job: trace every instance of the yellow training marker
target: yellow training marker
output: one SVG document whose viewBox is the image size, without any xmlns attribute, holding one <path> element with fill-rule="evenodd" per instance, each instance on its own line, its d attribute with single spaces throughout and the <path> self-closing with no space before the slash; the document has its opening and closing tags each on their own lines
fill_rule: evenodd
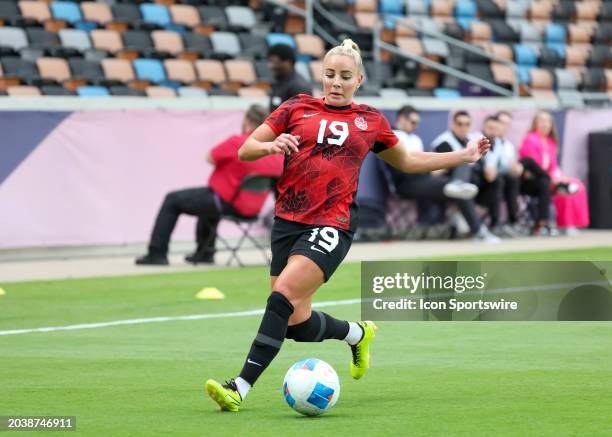
<svg viewBox="0 0 612 437">
<path fill-rule="evenodd" d="M 225 297 L 223 293 L 216 288 L 212 287 L 206 287 L 201 290 L 201 291 L 197 293 L 195 297 L 198 299 L 209 300 L 215 300 L 224 299 Z"/>
<path fill-rule="evenodd" d="M 4 289 L 0 288 L 0 296 L 5 295 L 6 293 Z"/>
</svg>

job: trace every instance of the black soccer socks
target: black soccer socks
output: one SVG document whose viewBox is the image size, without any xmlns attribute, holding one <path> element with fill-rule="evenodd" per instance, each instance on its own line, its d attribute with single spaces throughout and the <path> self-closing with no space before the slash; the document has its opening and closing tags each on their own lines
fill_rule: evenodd
<svg viewBox="0 0 612 437">
<path fill-rule="evenodd" d="M 257 335 L 254 340 L 242 370 L 239 376 L 252 385 L 256 382 L 259 377 L 278 353 L 281 347 L 287 331 L 288 321 L 293 312 L 294 308 L 287 298 L 279 292 L 273 291 L 268 299 L 267 304 Z"/>
<path fill-rule="evenodd" d="M 334 339 L 343 340 L 347 337 L 349 330 L 349 322 L 336 319 L 326 313 L 322 312 L 312 311 L 311 317 L 307 320 L 299 324 L 287 327 L 286 338 L 292 339 L 298 342 L 320 342 L 327 339 Z"/>
</svg>

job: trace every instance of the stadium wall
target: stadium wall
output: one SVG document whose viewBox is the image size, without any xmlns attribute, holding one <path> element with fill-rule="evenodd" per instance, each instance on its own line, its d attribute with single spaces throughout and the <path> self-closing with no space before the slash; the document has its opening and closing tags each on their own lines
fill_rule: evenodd
<svg viewBox="0 0 612 437">
<path fill-rule="evenodd" d="M 213 168 L 205 161 L 209 149 L 229 135 L 239 131 L 244 107 L 250 102 L 205 108 L 166 107 L 164 103 L 129 109 L 113 103 L 106 107 L 96 106 L 78 109 L 61 105 L 41 111 L 27 106 L 0 111 L 0 249 L 81 245 L 118 245 L 144 242 L 148 239 L 155 215 L 167 191 L 205 184 Z M 586 182 L 587 149 L 586 144 L 588 132 L 612 127 L 612 109 L 604 110 L 554 112 L 562 138 L 561 161 L 565 172 Z M 527 130 L 536 108 L 513 108 L 508 105 L 483 108 L 471 108 L 475 128 L 479 128 L 485 116 L 501 108 L 510 108 L 516 118 L 511 138 L 517 145 Z M 427 144 L 446 127 L 453 108 L 433 108 L 422 112 L 422 122 L 418 132 Z M 195 221 L 192 217 L 182 217 L 173 236 L 175 240 L 193 241 Z M 397 105 L 380 105 L 392 123 Z M 226 236 L 235 236 L 233 228 L 229 225 L 220 229 Z"/>
</svg>

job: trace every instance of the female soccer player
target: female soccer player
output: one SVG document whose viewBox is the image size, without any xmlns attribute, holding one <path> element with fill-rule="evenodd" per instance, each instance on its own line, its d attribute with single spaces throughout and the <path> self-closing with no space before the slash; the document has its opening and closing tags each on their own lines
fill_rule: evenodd
<svg viewBox="0 0 612 437">
<path fill-rule="evenodd" d="M 285 338 L 303 342 L 318 342 L 328 339 L 344 340 L 350 345 L 352 356 L 350 370 L 353 378 L 360 379 L 369 368 L 369 349 L 376 327 L 372 322 L 347 322 L 311 309 L 312 296 L 332 275 L 349 250 L 357 224 L 355 197 L 360 167 L 367 153 L 373 151 L 389 164 L 405 172 L 428 172 L 474 162 L 481 158 L 490 147 L 488 139 L 472 140 L 464 150 L 445 153 L 407 152 L 392 131 L 385 117 L 371 106 L 353 104 L 353 97 L 363 79 L 363 67 L 359 49 L 353 41 L 348 39 L 329 51 L 324 58 L 323 77 L 324 98 L 299 95 L 285 102 L 256 129 L 239 150 L 241 160 L 256 160 L 270 154 L 285 154 L 285 168 L 277 187 L 278 192 L 272 236 L 271 291 L 260 326 L 239 376 L 222 384 L 210 379 L 206 383 L 206 392 L 224 411 L 238 411 L 249 390 L 278 353 Z"/>
</svg>

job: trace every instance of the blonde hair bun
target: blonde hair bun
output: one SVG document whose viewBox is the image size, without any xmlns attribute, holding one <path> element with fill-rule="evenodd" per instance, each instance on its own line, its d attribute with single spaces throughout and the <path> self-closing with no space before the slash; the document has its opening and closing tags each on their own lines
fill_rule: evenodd
<svg viewBox="0 0 612 437">
<path fill-rule="evenodd" d="M 353 41 L 353 40 L 349 38 L 342 40 L 341 46 L 344 48 L 355 50 L 358 54 L 361 54 L 360 48 L 359 48 L 358 44 Z"/>
</svg>

